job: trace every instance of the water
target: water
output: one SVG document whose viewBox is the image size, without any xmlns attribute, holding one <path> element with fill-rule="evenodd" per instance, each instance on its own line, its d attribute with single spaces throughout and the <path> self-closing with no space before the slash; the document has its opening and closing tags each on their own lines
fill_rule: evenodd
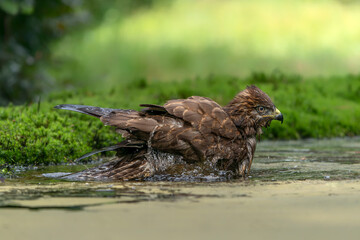
<svg viewBox="0 0 360 240">
<path fill-rule="evenodd" d="M 45 239 L 145 239 L 216 239 L 233 238 L 272 239 L 289 239 L 320 238 L 335 239 L 340 238 L 351 239 L 360 234 L 360 138 L 347 138 L 343 139 L 292 141 L 264 141 L 259 144 L 249 178 L 245 180 L 238 179 L 223 181 L 215 175 L 195 177 L 183 176 L 169 177 L 160 182 L 69 182 L 46 178 L 41 173 L 79 171 L 86 166 L 55 166 L 26 171 L 14 179 L 6 179 L 4 183 L 0 183 L 0 227 L 1 239 Z"/>
<path fill-rule="evenodd" d="M 319 179 L 334 180 L 359 179 L 360 169 L 360 137 L 355 138 L 335 139 L 322 140 L 288 141 L 284 142 L 280 141 L 272 142 L 266 141 L 261 144 L 257 152 L 254 166 L 251 173 L 254 179 L 263 181 L 270 180 L 302 180 Z"/>
</svg>

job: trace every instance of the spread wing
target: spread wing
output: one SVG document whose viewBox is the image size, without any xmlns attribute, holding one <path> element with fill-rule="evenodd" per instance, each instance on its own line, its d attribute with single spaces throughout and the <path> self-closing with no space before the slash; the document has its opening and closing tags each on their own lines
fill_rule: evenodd
<svg viewBox="0 0 360 240">
<path fill-rule="evenodd" d="M 133 111 L 116 111 L 101 117 L 101 119 L 105 124 L 115 126 L 119 129 L 127 131 L 128 134 L 123 134 L 123 136 L 132 138 L 141 139 L 148 142 L 151 142 L 151 146 L 156 149 L 167 152 L 178 153 L 190 160 L 203 159 L 208 149 L 213 147 L 216 148 L 218 141 L 214 139 L 218 136 L 228 139 L 235 139 L 239 133 L 235 125 L 222 107 L 212 100 L 208 98 L 194 96 L 187 99 L 171 100 L 162 106 L 149 104 L 144 104 L 139 106 L 145 107 L 141 112 Z"/>
<path fill-rule="evenodd" d="M 150 133 L 160 124 L 178 125 L 178 121 L 172 118 L 174 117 L 185 122 L 190 123 L 194 129 L 204 135 L 212 133 L 229 139 L 233 139 L 237 137 L 239 133 L 235 125 L 226 112 L 222 108 L 222 107 L 212 100 L 204 97 L 193 96 L 186 99 L 170 100 L 163 106 L 148 104 L 143 104 L 139 106 L 146 107 L 140 112 L 132 110 L 110 109 L 104 113 L 99 115 L 100 119 L 106 124 L 118 127 L 120 129 L 131 131 L 138 131 L 146 133 Z"/>
<path fill-rule="evenodd" d="M 235 125 L 226 112 L 222 108 L 222 107 L 212 100 L 208 98 L 202 97 L 194 96 L 187 99 L 171 100 L 166 103 L 163 108 L 170 114 L 177 117 L 182 119 L 187 122 L 191 124 L 192 126 L 203 134 L 213 133 L 220 136 L 231 139 L 234 139 L 239 133 Z"/>
<path fill-rule="evenodd" d="M 227 114 L 220 105 L 208 98 L 194 96 L 187 99 L 171 100 L 162 106 L 148 104 L 140 105 L 146 108 L 139 112 L 133 110 L 111 109 L 104 109 L 88 106 L 62 105 L 60 109 L 66 109 L 80 112 L 99 117 L 104 124 L 116 127 L 119 132 L 127 139 L 129 143 L 136 141 L 142 141 L 143 145 L 147 144 L 155 149 L 166 152 L 179 154 L 189 161 L 196 161 L 207 157 L 209 150 L 214 155 L 219 147 L 219 136 L 224 142 L 224 149 L 228 147 L 227 142 L 233 139 L 235 140 L 239 133 L 235 125 Z M 107 151 L 110 149 L 107 148 L 96 151 Z M 227 154 L 228 150 L 223 152 L 224 158 Z"/>
</svg>

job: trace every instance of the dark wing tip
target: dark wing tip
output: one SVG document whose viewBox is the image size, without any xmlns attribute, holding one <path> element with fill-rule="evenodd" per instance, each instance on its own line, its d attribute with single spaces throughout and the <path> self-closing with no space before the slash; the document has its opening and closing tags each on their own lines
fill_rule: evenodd
<svg viewBox="0 0 360 240">
<path fill-rule="evenodd" d="M 66 110 L 78 112 L 96 117 L 101 117 L 103 114 L 104 116 L 104 111 L 109 111 L 108 109 L 104 109 L 97 107 L 88 106 L 84 105 L 63 104 L 62 104 L 54 106 L 55 110 L 56 109 Z"/>
<path fill-rule="evenodd" d="M 54 106 L 55 109 L 69 110 L 72 111 L 79 111 L 79 108 L 86 107 L 86 106 L 79 105 L 65 104 L 62 104 Z"/>
<path fill-rule="evenodd" d="M 113 112 L 124 112 L 133 111 L 131 110 L 114 109 L 108 108 L 104 108 L 91 106 L 83 105 L 63 104 L 61 104 L 53 107 L 56 109 L 67 110 L 81 113 L 85 114 L 99 118 L 102 116 L 110 114 Z"/>
<path fill-rule="evenodd" d="M 65 104 L 62 104 L 54 106 L 55 109 L 65 109 L 63 108 L 67 105 Z"/>
</svg>

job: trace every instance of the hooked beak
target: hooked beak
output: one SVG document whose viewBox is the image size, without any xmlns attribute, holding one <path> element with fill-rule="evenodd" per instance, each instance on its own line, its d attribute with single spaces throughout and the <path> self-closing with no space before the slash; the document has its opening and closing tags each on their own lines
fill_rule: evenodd
<svg viewBox="0 0 360 240">
<path fill-rule="evenodd" d="M 284 120 L 282 113 L 276 108 L 274 116 L 274 120 L 275 120 L 281 121 L 281 125 L 283 122 L 283 118 Z"/>
</svg>

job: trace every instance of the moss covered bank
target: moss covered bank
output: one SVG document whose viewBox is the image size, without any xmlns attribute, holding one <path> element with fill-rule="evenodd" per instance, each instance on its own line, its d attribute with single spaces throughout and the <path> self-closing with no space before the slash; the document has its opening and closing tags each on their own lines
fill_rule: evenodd
<svg viewBox="0 0 360 240">
<path fill-rule="evenodd" d="M 0 166 L 15 165 L 32 165 L 70 162 L 74 159 L 94 149 L 109 145 L 121 140 L 120 136 L 114 133 L 111 127 L 106 127 L 97 119 L 80 114 L 53 109 L 54 105 L 66 103 L 92 105 L 114 108 L 130 108 L 139 109 L 138 104 L 145 103 L 163 104 L 166 100 L 174 98 L 184 98 L 194 95 L 208 96 L 221 104 L 226 104 L 239 91 L 251 84 L 255 84 L 269 94 L 276 105 L 284 114 L 285 120 L 283 126 L 275 121 L 270 128 L 265 130 L 263 138 L 272 139 L 290 139 L 336 137 L 360 135 L 360 76 L 351 76 L 304 79 L 298 76 L 285 76 L 279 73 L 268 75 L 259 73 L 245 79 L 240 79 L 232 77 L 211 77 L 200 79 L 187 79 L 175 82 L 157 81 L 149 81 L 141 79 L 96 91 L 92 90 L 80 90 L 57 92 L 52 93 L 40 102 L 21 106 L 9 106 L 0 108 Z"/>
</svg>

